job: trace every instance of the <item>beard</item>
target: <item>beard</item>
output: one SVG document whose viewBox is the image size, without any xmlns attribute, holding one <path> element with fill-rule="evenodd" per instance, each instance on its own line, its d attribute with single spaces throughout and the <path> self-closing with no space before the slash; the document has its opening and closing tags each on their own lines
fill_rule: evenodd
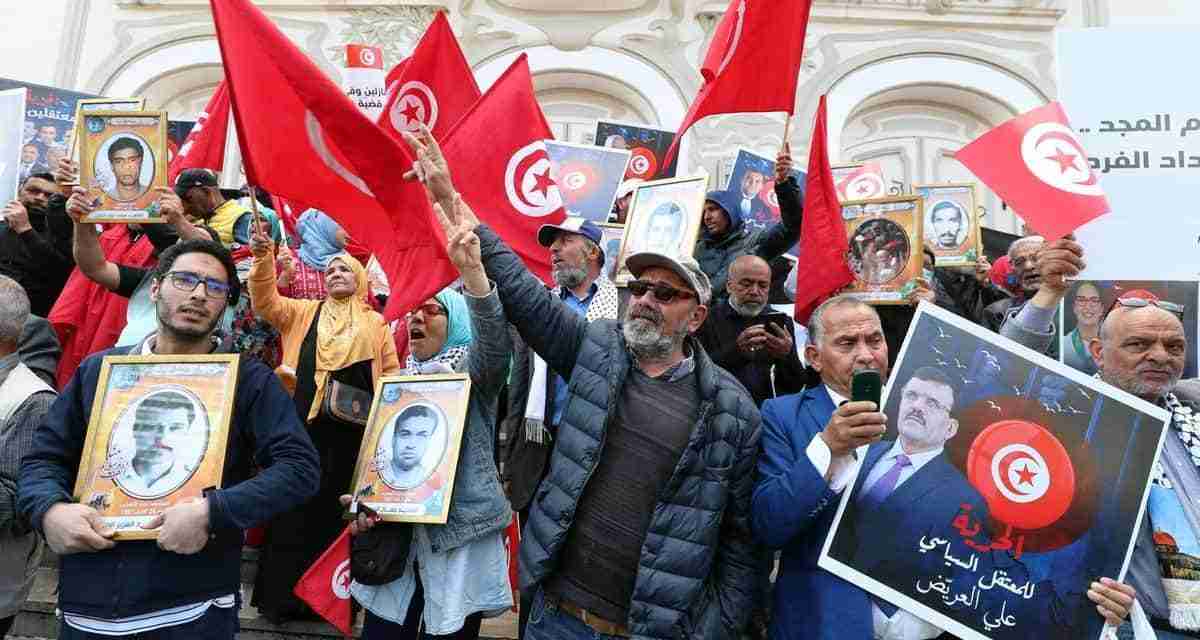
<svg viewBox="0 0 1200 640">
<path fill-rule="evenodd" d="M 1146 382 L 1140 379 L 1136 372 L 1130 372 L 1126 374 L 1106 371 L 1101 368 L 1100 375 L 1101 379 L 1116 387 L 1141 398 L 1152 398 L 1157 401 L 1167 394 L 1173 391 L 1181 376 L 1181 373 L 1175 373 L 1164 383 Z"/>
<path fill-rule="evenodd" d="M 767 302 L 741 302 L 735 299 L 735 296 L 730 295 L 728 299 L 730 305 L 741 317 L 756 317 L 767 307 Z"/>
<path fill-rule="evenodd" d="M 552 277 L 556 284 L 570 290 L 574 289 L 582 284 L 587 277 L 588 273 L 586 268 L 563 263 L 553 268 L 552 273 Z"/>
<path fill-rule="evenodd" d="M 630 349 L 639 360 L 660 361 L 670 356 L 676 349 L 681 348 L 685 337 L 686 319 L 671 334 L 665 331 L 665 318 L 656 310 L 648 306 L 636 305 L 630 307 L 622 327 L 623 334 Z"/>
<path fill-rule="evenodd" d="M 208 339 L 220 321 L 223 313 L 215 314 L 205 329 L 196 329 L 184 326 L 177 326 L 171 322 L 171 310 L 162 298 L 156 303 L 156 313 L 160 330 L 171 334 L 175 337 L 190 342 L 197 342 Z"/>
</svg>

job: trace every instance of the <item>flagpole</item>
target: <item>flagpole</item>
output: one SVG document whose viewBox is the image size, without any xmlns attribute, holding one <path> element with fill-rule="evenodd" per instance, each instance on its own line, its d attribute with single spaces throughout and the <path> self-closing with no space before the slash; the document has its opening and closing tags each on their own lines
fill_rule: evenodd
<svg viewBox="0 0 1200 640">
<path fill-rule="evenodd" d="M 781 149 L 788 143 L 789 139 L 790 131 L 790 127 L 793 115 L 789 113 L 785 117 L 785 124 L 782 141 Z"/>
<path fill-rule="evenodd" d="M 255 228 L 259 233 L 263 232 L 262 219 L 259 210 L 257 198 L 257 188 L 251 184 L 247 184 L 247 188 L 249 191 L 253 220 Z"/>
</svg>

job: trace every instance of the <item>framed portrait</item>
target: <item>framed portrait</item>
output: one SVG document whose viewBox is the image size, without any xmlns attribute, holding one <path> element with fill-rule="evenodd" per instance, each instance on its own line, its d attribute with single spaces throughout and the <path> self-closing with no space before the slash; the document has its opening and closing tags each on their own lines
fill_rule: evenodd
<svg viewBox="0 0 1200 640">
<path fill-rule="evenodd" d="M 833 178 L 840 202 L 882 198 L 888 196 L 888 188 L 881 165 L 876 162 L 835 165 L 831 167 Z"/>
<path fill-rule="evenodd" d="M 97 208 L 84 222 L 140 223 L 161 223 L 166 221 L 158 212 L 155 188 L 167 186 L 167 121 L 165 112 L 141 112 L 97 111 L 83 114 L 80 150 L 81 155 L 80 182 Z"/>
<path fill-rule="evenodd" d="M 679 153 L 666 167 L 661 163 L 675 138 L 676 132 L 637 124 L 614 121 L 598 120 L 594 137 L 596 146 L 628 150 L 631 154 L 625 177 L 649 180 L 670 178 L 676 175 Z"/>
<path fill-rule="evenodd" d="M 980 229 L 979 210 L 976 203 L 975 184 L 943 184 L 913 185 L 914 193 L 925 199 L 924 205 L 923 238 L 933 249 L 936 267 L 973 266 L 982 252 L 982 235 Z"/>
<path fill-rule="evenodd" d="M 1100 280 L 1074 280 L 1060 305 L 1059 314 L 1061 321 L 1055 322 L 1059 332 L 1059 360 L 1068 366 L 1091 376 L 1099 370 L 1089 352 L 1088 346 L 1092 338 L 1098 335 L 1099 325 L 1105 314 L 1115 304 L 1115 300 L 1122 297 L 1132 297 L 1169 302 L 1181 307 L 1182 311 L 1176 314 L 1182 323 L 1187 341 L 1187 352 L 1182 377 L 1188 379 L 1198 376 L 1197 356 L 1199 332 L 1197 307 L 1200 303 L 1200 284 L 1196 281 Z"/>
<path fill-rule="evenodd" d="M 98 509 L 102 520 L 115 531 L 117 540 L 154 539 L 159 533 L 140 527 L 169 507 L 185 499 L 201 497 L 207 489 L 220 488 L 236 387 L 239 356 L 235 354 L 211 355 L 143 356 L 107 356 L 103 360 L 74 491 L 75 500 Z"/>
<path fill-rule="evenodd" d="M 855 281 L 848 290 L 850 294 L 870 303 L 883 304 L 907 304 L 906 298 L 917 285 L 916 279 L 922 275 L 923 255 L 920 241 L 922 237 L 922 200 L 919 196 L 843 202 L 841 208 L 849 243 L 848 262 L 855 275 Z"/>
<path fill-rule="evenodd" d="M 102 111 L 139 112 L 144 109 L 144 98 L 85 98 L 76 101 L 75 126 L 71 131 L 69 146 L 69 155 L 72 160 L 79 161 L 78 150 L 79 141 L 83 136 L 80 128 L 83 121 L 81 114 Z"/>
<path fill-rule="evenodd" d="M 781 214 L 778 198 L 774 190 L 775 184 L 774 175 L 775 161 L 746 149 L 738 149 L 724 189 L 731 195 L 730 201 L 739 203 L 741 217 L 751 229 L 762 229 L 780 221 Z"/>
<path fill-rule="evenodd" d="M 615 282 L 616 274 L 616 266 L 624 235 L 625 225 L 614 223 L 598 223 L 602 236 L 601 245 L 605 258 L 605 263 L 603 273 L 609 280 Z"/>
<path fill-rule="evenodd" d="M 558 142 L 547 140 L 545 144 L 551 167 L 551 175 L 557 185 L 568 215 L 585 218 L 599 223 L 607 221 L 612 210 L 618 188 L 623 180 L 631 155 L 627 150 Z"/>
<path fill-rule="evenodd" d="M 856 477 L 846 487 L 817 565 L 963 640 L 1046 640 L 1099 638 L 1104 622 L 1085 592 L 1099 575 L 1124 580 L 1143 518 L 1160 481 L 1155 462 L 1168 429 L 1169 412 L 926 302 L 920 303 L 880 403 L 888 421 L 883 439 L 860 450 Z M 1155 546 L 1175 545 L 1171 538 L 1189 524 L 1181 514 L 1153 522 Z M 1175 548 L 1170 561 L 1179 576 L 1193 575 L 1200 558 L 1187 548 Z"/>
<path fill-rule="evenodd" d="M 356 513 L 360 503 L 376 510 L 385 521 L 433 524 L 443 524 L 447 521 L 467 413 L 471 382 L 467 374 L 432 375 L 383 377 L 378 383 L 366 431 L 363 439 L 350 490 L 355 499 L 349 513 Z"/>
<path fill-rule="evenodd" d="M 616 266 L 617 276 L 613 283 L 623 287 L 633 277 L 625 266 L 625 261 L 628 256 L 638 252 L 651 251 L 671 256 L 692 256 L 700 228 L 708 180 L 707 176 L 688 177 L 647 182 L 637 186 L 631 201 L 619 258 Z"/>
</svg>

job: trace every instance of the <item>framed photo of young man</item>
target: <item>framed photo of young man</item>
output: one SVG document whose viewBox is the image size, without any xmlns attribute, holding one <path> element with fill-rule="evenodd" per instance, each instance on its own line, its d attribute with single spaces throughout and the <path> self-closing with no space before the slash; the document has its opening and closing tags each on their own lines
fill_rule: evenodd
<svg viewBox="0 0 1200 640">
<path fill-rule="evenodd" d="M 74 491 L 75 499 L 100 511 L 101 520 L 115 531 L 117 540 L 154 539 L 158 531 L 141 527 L 174 503 L 203 496 L 205 491 L 221 486 L 227 438 L 233 408 L 239 356 L 235 354 L 211 355 L 143 356 L 108 356 L 103 360 Z"/>
<path fill-rule="evenodd" d="M 924 301 L 919 306 L 880 404 L 889 421 L 883 439 L 859 450 L 860 466 L 844 492 L 818 565 L 868 592 L 887 617 L 894 605 L 963 640 L 1046 640 L 1099 638 L 1104 621 L 1085 592 L 1101 575 L 1123 581 L 1146 506 L 1170 413 Z"/>
<path fill-rule="evenodd" d="M 139 112 L 97 111 L 84 114 L 81 129 L 80 156 L 80 182 L 97 208 L 84 222 L 144 223 L 165 223 L 157 208 L 155 188 L 167 186 L 167 121 L 165 112 Z"/>
<path fill-rule="evenodd" d="M 384 521 L 435 524 L 445 524 L 449 512 L 463 431 L 466 423 L 471 381 L 466 374 L 429 375 L 384 377 L 378 383 L 366 431 L 363 438 L 350 492 L 355 498 L 349 513 L 356 513 L 360 503 L 374 509 Z"/>
<path fill-rule="evenodd" d="M 914 193 L 924 198 L 924 211 L 923 232 L 924 240 L 932 247 L 935 257 L 935 265 L 941 267 L 974 266 L 982 251 L 982 239 L 974 184 L 931 184 L 927 185 L 913 185 Z"/>
<path fill-rule="evenodd" d="M 848 293 L 872 304 L 907 304 L 907 296 L 917 285 L 916 281 L 922 274 L 923 254 L 921 245 L 923 212 L 921 197 L 896 197 L 842 203 L 841 208 L 849 243 L 848 261 L 856 281 L 848 288 Z"/>
<path fill-rule="evenodd" d="M 685 178 L 674 178 L 643 183 L 637 186 L 631 202 L 625 227 L 625 233 L 616 267 L 617 276 L 613 283 L 624 287 L 633 277 L 625 266 L 625 260 L 632 254 L 648 251 L 675 257 L 692 255 L 700 229 L 708 180 L 707 175 Z"/>
</svg>

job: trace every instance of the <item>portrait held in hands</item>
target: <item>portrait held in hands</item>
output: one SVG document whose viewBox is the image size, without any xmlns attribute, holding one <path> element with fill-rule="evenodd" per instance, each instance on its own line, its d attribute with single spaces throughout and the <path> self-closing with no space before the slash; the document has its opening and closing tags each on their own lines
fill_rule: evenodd
<svg viewBox="0 0 1200 640">
<path fill-rule="evenodd" d="M 912 197 L 847 202 L 842 205 L 842 217 L 845 222 L 849 244 L 848 263 L 855 276 L 855 281 L 849 290 L 850 294 L 871 303 L 890 304 L 905 304 L 909 293 L 917 287 L 917 278 L 921 277 L 923 257 L 920 248 L 922 213 L 921 199 Z"/>
<path fill-rule="evenodd" d="M 165 221 L 157 209 L 155 188 L 166 186 L 167 176 L 166 165 L 167 151 L 166 116 L 164 112 L 147 112 L 125 113 L 114 111 L 86 112 L 81 129 L 81 160 L 80 183 L 86 190 L 94 211 L 85 218 L 84 222 L 101 222 L 144 223 Z"/>
<path fill-rule="evenodd" d="M 936 265 L 941 267 L 973 265 L 982 253 L 982 240 L 973 184 L 943 184 L 939 185 L 914 185 L 914 193 L 924 198 L 924 214 L 923 233 L 924 239 L 934 252 Z"/>
<path fill-rule="evenodd" d="M 623 243 L 616 267 L 617 277 L 615 283 L 622 286 L 633 278 L 625 265 L 626 256 L 641 252 L 652 252 L 674 257 L 691 255 L 700 229 L 707 178 L 699 177 L 672 179 L 643 183 L 637 186 L 630 206 Z"/>
</svg>

